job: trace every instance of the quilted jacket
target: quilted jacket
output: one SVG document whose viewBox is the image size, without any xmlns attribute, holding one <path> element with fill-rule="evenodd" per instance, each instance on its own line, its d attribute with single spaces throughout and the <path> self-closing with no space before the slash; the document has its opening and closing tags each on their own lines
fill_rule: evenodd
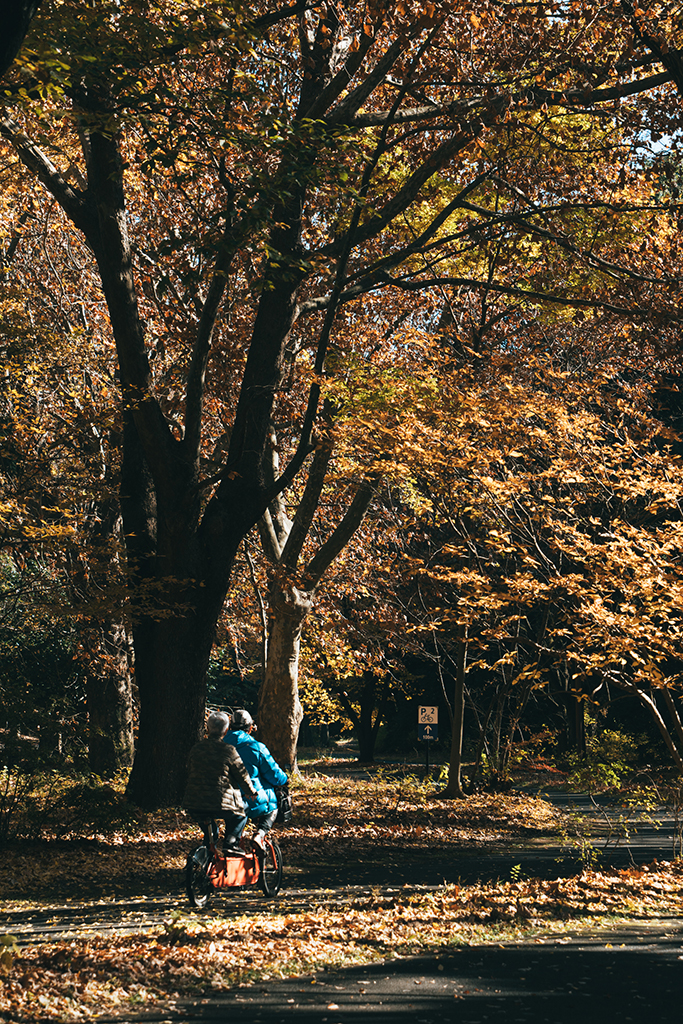
<svg viewBox="0 0 683 1024">
<path fill-rule="evenodd" d="M 234 746 L 225 744 L 220 739 L 211 737 L 198 742 L 190 751 L 188 760 L 189 774 L 182 805 L 187 810 L 198 811 L 213 817 L 221 817 L 222 812 L 244 813 L 241 791 L 251 797 L 258 796 L 248 773 Z"/>
</svg>

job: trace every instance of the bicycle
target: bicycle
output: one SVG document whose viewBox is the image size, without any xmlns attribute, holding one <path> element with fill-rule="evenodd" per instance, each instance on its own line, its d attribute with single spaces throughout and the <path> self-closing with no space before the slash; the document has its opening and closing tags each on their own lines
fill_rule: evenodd
<svg viewBox="0 0 683 1024">
<path fill-rule="evenodd" d="M 186 890 L 191 906 L 201 909 L 205 907 L 213 891 L 227 888 L 245 889 L 258 884 L 266 898 L 276 896 L 281 889 L 283 868 L 282 854 L 278 843 L 267 834 L 263 840 L 263 850 L 250 839 L 243 837 L 239 844 L 241 852 L 239 856 L 223 856 L 217 849 L 215 839 L 210 837 L 218 835 L 215 822 L 211 822 L 211 830 L 205 829 L 204 842 L 189 852 L 186 863 Z"/>
</svg>

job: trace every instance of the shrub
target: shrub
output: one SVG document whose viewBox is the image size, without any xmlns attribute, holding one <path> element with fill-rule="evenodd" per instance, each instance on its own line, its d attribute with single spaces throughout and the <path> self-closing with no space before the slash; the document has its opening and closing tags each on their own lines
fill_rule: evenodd
<svg viewBox="0 0 683 1024">
<path fill-rule="evenodd" d="M 571 789 L 597 793 L 620 788 L 625 778 L 631 773 L 633 766 L 638 760 L 639 744 L 636 737 L 614 730 L 605 730 L 600 735 L 588 738 L 586 755 L 571 754 L 567 759 L 570 767 L 567 783 Z"/>
</svg>

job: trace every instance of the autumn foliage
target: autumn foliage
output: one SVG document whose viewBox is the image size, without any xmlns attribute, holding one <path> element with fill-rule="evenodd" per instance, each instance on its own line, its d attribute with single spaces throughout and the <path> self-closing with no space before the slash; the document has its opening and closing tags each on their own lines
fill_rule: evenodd
<svg viewBox="0 0 683 1024">
<path fill-rule="evenodd" d="M 683 763 L 680 709 L 678 365 L 680 242 L 676 151 L 680 121 L 679 26 L 666 5 L 429 3 L 299 5 L 160 3 L 43 4 L 3 85 L 3 302 L 9 311 L 20 294 L 33 327 L 49 323 L 76 359 L 43 360 L 40 377 L 77 376 L 74 392 L 54 386 L 48 402 L 54 459 L 36 463 L 28 533 L 36 543 L 73 535 L 76 549 L 70 579 L 80 619 L 90 693 L 105 692 L 107 679 L 125 680 L 113 707 L 101 714 L 89 698 L 92 749 L 113 720 L 121 741 L 99 761 L 130 756 L 132 657 L 140 703 L 130 797 L 147 806 L 178 801 L 186 752 L 202 728 L 211 648 L 247 544 L 263 544 L 263 562 L 252 566 L 263 660 L 260 715 L 265 736 L 283 762 L 294 764 L 299 723 L 298 660 L 300 639 L 311 631 L 303 677 L 350 720 L 368 718 L 359 696 L 372 689 L 371 734 L 392 680 L 406 690 L 410 658 L 431 662 L 462 708 L 466 687 L 483 722 L 504 706 L 511 737 L 529 700 L 543 689 L 574 714 L 625 689 L 651 714 L 674 762 Z M 71 489 L 63 479 L 65 438 L 76 426 L 90 447 L 77 446 Z M 7 509 L 25 501 L 19 476 L 5 475 Z M 12 533 L 6 543 L 14 553 L 25 539 Z"/>
</svg>

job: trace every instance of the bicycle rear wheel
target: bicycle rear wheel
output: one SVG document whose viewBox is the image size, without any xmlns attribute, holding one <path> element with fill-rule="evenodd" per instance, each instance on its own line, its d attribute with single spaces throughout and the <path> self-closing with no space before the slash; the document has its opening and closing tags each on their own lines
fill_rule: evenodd
<svg viewBox="0 0 683 1024">
<path fill-rule="evenodd" d="M 264 895 L 271 897 L 276 896 L 280 889 L 282 883 L 283 863 L 281 851 L 276 841 L 270 839 L 266 836 L 264 840 L 265 851 L 261 860 L 261 869 L 259 883 Z"/>
<path fill-rule="evenodd" d="M 192 850 L 188 856 L 186 864 L 186 888 L 188 897 L 192 906 L 201 909 L 206 906 L 212 887 L 207 872 L 210 859 L 210 852 L 204 844 Z"/>
</svg>

